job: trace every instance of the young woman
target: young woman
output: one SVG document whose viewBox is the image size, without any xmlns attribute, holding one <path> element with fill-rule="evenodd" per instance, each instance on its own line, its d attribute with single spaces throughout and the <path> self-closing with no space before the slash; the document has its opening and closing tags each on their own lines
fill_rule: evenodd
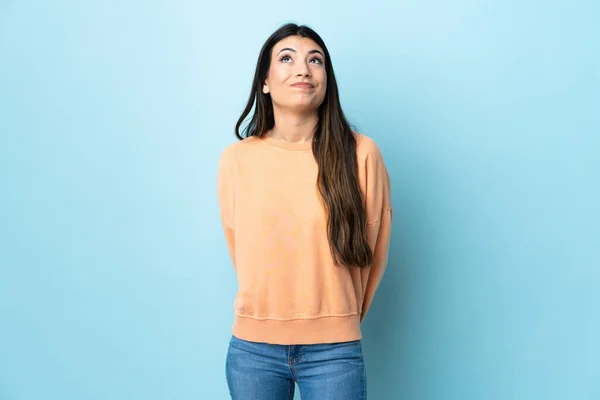
<svg viewBox="0 0 600 400">
<path fill-rule="evenodd" d="M 239 289 L 234 304 L 235 317 L 226 360 L 226 378 L 233 400 L 285 400 L 293 398 L 296 382 L 303 400 L 328 399 L 355 400 L 366 399 L 366 374 L 361 349 L 361 324 L 371 304 L 387 263 L 392 218 L 390 180 L 379 149 L 372 139 L 352 130 L 342 111 L 330 55 L 321 37 L 309 27 L 286 23 L 269 37 L 260 52 L 248 103 L 236 125 L 236 135 L 241 140 L 225 148 L 219 163 L 218 191 L 222 222 Z M 252 111 L 246 127 L 241 126 Z"/>
</svg>

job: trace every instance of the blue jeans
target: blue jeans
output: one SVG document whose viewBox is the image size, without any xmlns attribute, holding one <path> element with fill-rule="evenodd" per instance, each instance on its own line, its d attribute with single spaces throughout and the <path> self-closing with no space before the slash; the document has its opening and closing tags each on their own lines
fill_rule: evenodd
<svg viewBox="0 0 600 400">
<path fill-rule="evenodd" d="M 294 398 L 294 384 L 298 384 L 301 400 L 366 400 L 366 371 L 362 354 L 361 340 L 337 343 L 294 345 L 282 345 L 252 342 L 240 339 L 232 335 L 226 358 L 226 376 L 230 394 L 233 400 L 288 400 Z"/>
</svg>

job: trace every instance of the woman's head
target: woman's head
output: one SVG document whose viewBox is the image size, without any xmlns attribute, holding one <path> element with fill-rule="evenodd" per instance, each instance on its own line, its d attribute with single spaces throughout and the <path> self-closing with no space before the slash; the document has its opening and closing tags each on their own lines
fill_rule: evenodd
<svg viewBox="0 0 600 400">
<path fill-rule="evenodd" d="M 324 99 L 327 87 L 326 56 L 325 50 L 309 37 L 305 37 L 298 35 L 289 35 L 275 43 L 270 51 L 268 69 L 265 77 L 260 76 L 260 82 L 263 83 L 262 93 L 269 96 L 273 107 L 284 109 L 300 113 L 317 111 Z M 266 71 L 261 71 L 262 76 Z"/>
<path fill-rule="evenodd" d="M 304 25 L 291 24 L 282 25 L 264 43 L 259 54 L 250 94 L 246 108 L 237 123 L 235 129 L 237 136 L 241 139 L 248 136 L 261 136 L 274 127 L 274 108 L 284 109 L 301 113 L 318 112 L 321 117 L 329 105 L 339 108 L 338 89 L 329 52 L 322 38 L 312 29 Z M 254 113 L 242 133 L 241 127 L 249 113 L 255 107 Z M 301 82 L 306 82 L 314 86 L 308 89 L 292 86 Z"/>
<path fill-rule="evenodd" d="M 366 214 L 363 203 L 363 196 L 359 185 L 355 135 L 342 110 L 330 55 L 321 37 L 311 27 L 286 24 L 278 29 L 266 40 L 259 54 L 250 95 L 246 106 L 235 127 L 236 136 L 240 139 L 252 136 L 262 137 L 275 126 L 274 110 L 283 110 L 319 116 L 312 142 L 312 151 L 319 169 L 316 183 L 328 218 L 328 237 L 332 256 L 337 265 L 344 265 L 352 267 L 369 267 L 372 261 L 372 251 L 367 240 Z M 308 88 L 294 87 L 293 84 L 304 82 L 313 86 Z M 254 108 L 251 119 L 242 131 L 241 126 Z"/>
</svg>

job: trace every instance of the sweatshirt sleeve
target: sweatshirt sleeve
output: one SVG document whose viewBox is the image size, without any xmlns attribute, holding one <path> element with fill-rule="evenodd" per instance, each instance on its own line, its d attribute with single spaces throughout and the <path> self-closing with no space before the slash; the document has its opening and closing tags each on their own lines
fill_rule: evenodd
<svg viewBox="0 0 600 400">
<path fill-rule="evenodd" d="M 387 265 L 391 233 L 392 214 L 391 199 L 391 187 L 389 175 L 378 147 L 371 141 L 369 150 L 364 159 L 365 193 L 365 205 L 367 217 L 367 236 L 369 244 L 373 250 L 373 264 L 368 268 L 364 269 L 362 273 L 363 301 L 360 321 L 363 321 L 372 303 L 376 291 L 380 283 Z"/>
<path fill-rule="evenodd" d="M 236 266 L 235 253 L 235 217 L 234 219 L 235 191 L 233 161 L 229 152 L 225 150 L 220 157 L 218 169 L 218 196 L 221 220 L 226 242 L 232 263 L 235 271 Z"/>
</svg>

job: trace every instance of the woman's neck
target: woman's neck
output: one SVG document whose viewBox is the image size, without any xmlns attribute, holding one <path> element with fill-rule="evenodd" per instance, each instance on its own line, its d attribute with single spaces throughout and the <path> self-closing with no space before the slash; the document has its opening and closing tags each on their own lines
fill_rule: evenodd
<svg viewBox="0 0 600 400">
<path fill-rule="evenodd" d="M 293 143 L 300 143 L 311 142 L 316 130 L 319 119 L 317 111 L 310 114 L 287 113 L 274 110 L 274 117 L 275 123 L 273 128 L 267 132 L 267 135 L 276 140 Z"/>
</svg>

